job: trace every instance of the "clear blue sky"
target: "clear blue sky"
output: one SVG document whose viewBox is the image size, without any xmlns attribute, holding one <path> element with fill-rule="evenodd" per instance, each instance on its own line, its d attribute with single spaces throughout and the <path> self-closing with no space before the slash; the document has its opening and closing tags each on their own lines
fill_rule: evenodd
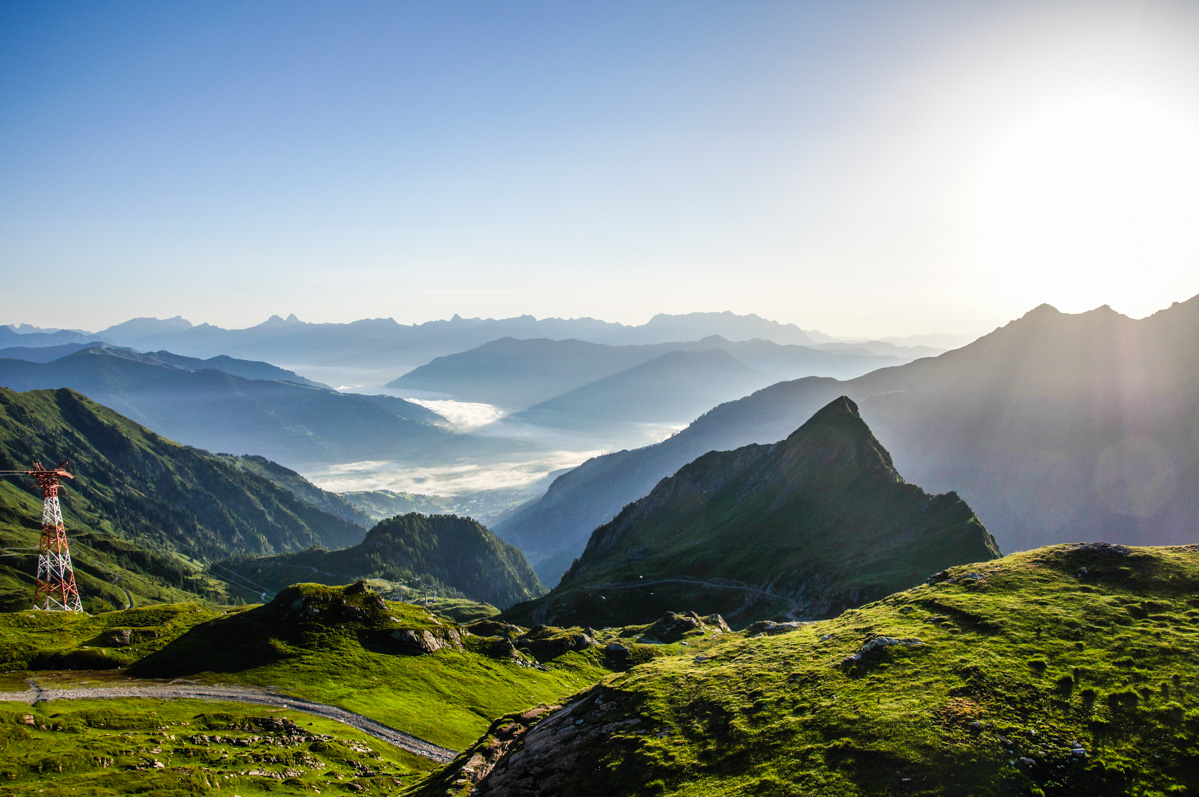
<svg viewBox="0 0 1199 797">
<path fill-rule="evenodd" d="M 96 329 L 136 316 L 174 316 L 239 328 L 291 311 L 311 322 L 390 316 L 404 323 L 460 315 L 589 316 L 640 323 L 656 312 L 731 309 L 851 336 L 986 331 L 1046 300 L 1072 312 L 1103 304 L 1140 316 L 1199 291 L 1199 4 L 1159 2 L 352 2 L 0 2 L 0 321 Z"/>
</svg>

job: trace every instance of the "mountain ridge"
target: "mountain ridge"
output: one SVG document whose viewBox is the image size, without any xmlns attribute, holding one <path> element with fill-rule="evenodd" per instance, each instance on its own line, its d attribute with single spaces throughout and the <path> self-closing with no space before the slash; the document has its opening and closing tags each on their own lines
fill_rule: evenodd
<svg viewBox="0 0 1199 797">
<path fill-rule="evenodd" d="M 514 621 L 601 627 L 651 621 L 669 610 L 720 614 L 736 627 L 757 619 L 811 619 L 830 615 L 918 583 L 933 570 L 999 556 L 998 546 L 967 504 L 954 494 L 930 495 L 904 480 L 849 398 L 842 396 L 829 403 L 781 442 L 706 453 L 660 482 L 647 496 L 625 507 L 611 522 L 594 530 L 583 552 L 549 595 L 507 613 Z M 746 585 L 743 594 L 731 589 L 734 584 Z"/>
<path fill-rule="evenodd" d="M 705 452 L 780 440 L 826 403 L 842 393 L 856 400 L 901 471 L 931 491 L 956 490 L 975 510 L 1005 551 L 1061 542 L 1067 528 L 1084 526 L 1117 542 L 1174 544 L 1195 541 L 1190 518 L 1199 512 L 1199 499 L 1176 488 L 1199 480 L 1199 348 L 1199 296 L 1137 321 L 1105 311 L 1072 315 L 1041 307 L 960 349 L 878 370 L 849 381 L 812 377 L 775 384 L 745 398 L 717 406 L 663 443 L 592 459 L 557 480 L 545 495 L 496 525 L 496 532 L 526 550 L 543 580 L 550 583 L 582 549 L 591 530 L 611 519 L 623 505 L 647 494 L 659 480 Z"/>
</svg>

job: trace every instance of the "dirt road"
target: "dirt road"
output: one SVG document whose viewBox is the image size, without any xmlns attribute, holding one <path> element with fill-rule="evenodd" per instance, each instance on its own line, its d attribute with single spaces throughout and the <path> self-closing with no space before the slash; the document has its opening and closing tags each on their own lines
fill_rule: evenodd
<svg viewBox="0 0 1199 797">
<path fill-rule="evenodd" d="M 215 700 L 282 707 L 313 714 L 340 722 L 406 751 L 442 763 L 448 763 L 456 756 L 457 752 L 405 733 L 363 716 L 337 707 L 274 693 L 266 690 L 232 686 L 210 686 L 178 683 L 159 685 L 123 686 L 92 688 L 43 689 L 35 687 L 23 692 L 0 692 L 0 701 L 34 703 L 53 700 L 84 700 L 126 698 Z"/>
</svg>

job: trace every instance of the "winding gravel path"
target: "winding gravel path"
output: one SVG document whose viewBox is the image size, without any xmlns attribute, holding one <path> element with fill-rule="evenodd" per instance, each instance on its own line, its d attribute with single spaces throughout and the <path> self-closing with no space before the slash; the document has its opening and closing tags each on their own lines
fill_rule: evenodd
<svg viewBox="0 0 1199 797">
<path fill-rule="evenodd" d="M 312 714 L 340 722 L 396 747 L 440 763 L 448 763 L 457 756 L 457 752 L 400 731 L 356 713 L 333 706 L 247 687 L 171 684 L 162 685 L 85 688 L 45 689 L 36 686 L 23 692 L 0 692 L 0 701 L 27 703 L 31 705 L 44 701 L 57 700 L 81 700 L 127 698 L 215 700 L 283 707 Z"/>
</svg>

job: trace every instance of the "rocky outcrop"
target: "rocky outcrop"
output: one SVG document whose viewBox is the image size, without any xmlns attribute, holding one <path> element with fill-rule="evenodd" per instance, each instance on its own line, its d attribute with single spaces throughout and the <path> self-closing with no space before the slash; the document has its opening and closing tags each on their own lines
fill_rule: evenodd
<svg viewBox="0 0 1199 797">
<path fill-rule="evenodd" d="M 454 628 L 437 629 L 433 631 L 426 629 L 405 629 L 392 630 L 389 635 L 391 639 L 398 643 L 403 653 L 414 655 L 428 655 L 444 648 L 449 648 L 462 651 L 462 641 L 461 636 Z"/>
<path fill-rule="evenodd" d="M 569 781 L 578 775 L 575 767 L 602 743 L 618 732 L 644 732 L 645 721 L 635 716 L 629 716 L 623 695 L 600 685 L 563 706 L 544 706 L 498 719 L 477 743 L 456 758 L 451 765 L 425 783 L 417 795 L 427 797 L 470 794 L 474 797 L 496 797 L 515 795 L 523 797 L 559 797 L 570 792 Z"/>
<path fill-rule="evenodd" d="M 645 629 L 639 639 L 640 642 L 649 644 L 658 643 L 673 643 L 681 640 L 687 636 L 726 633 L 731 630 L 720 614 L 713 614 L 702 617 L 692 611 L 683 613 L 669 612 Z"/>
<path fill-rule="evenodd" d="M 596 645 L 595 639 L 582 631 L 545 626 L 537 626 L 515 640 L 514 643 L 517 648 L 527 652 L 539 662 L 546 662 L 572 651 L 584 650 Z"/>
</svg>

